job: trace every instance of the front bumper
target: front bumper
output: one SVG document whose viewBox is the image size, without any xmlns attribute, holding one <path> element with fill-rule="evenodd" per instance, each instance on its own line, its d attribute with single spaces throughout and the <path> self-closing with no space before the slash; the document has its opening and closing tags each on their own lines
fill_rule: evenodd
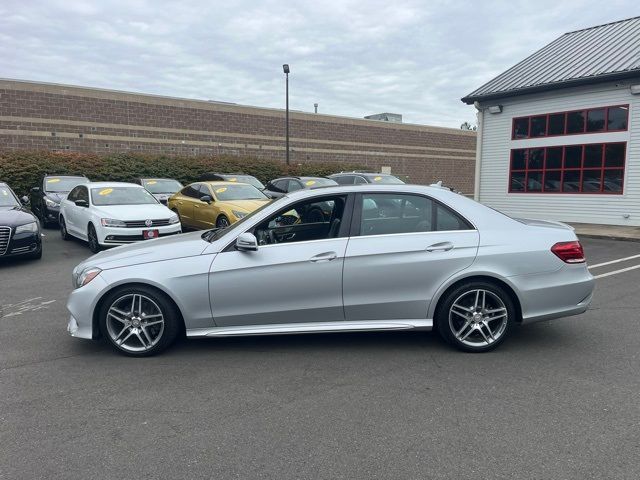
<svg viewBox="0 0 640 480">
<path fill-rule="evenodd" d="M 67 330 L 70 335 L 77 338 L 92 339 L 97 338 L 98 332 L 93 323 L 94 311 L 98 301 L 108 287 L 107 283 L 99 274 L 88 284 L 72 291 L 67 302 L 67 308 L 70 313 L 70 318 L 67 326 Z"/>
<path fill-rule="evenodd" d="M 145 240 L 142 233 L 147 230 L 157 230 L 160 237 L 182 233 L 182 228 L 180 223 L 176 223 L 176 224 L 158 227 L 138 228 L 101 227 L 99 233 L 97 231 L 99 243 L 104 246 L 108 246 L 123 245 Z"/>
<path fill-rule="evenodd" d="M 54 223 L 58 223 L 59 221 L 60 206 L 58 205 L 53 207 L 44 205 L 43 208 L 43 217 L 46 222 Z"/>
<path fill-rule="evenodd" d="M 42 244 L 40 231 L 34 232 L 27 232 L 16 234 L 12 232 L 10 239 L 3 255 L 0 247 L 0 258 L 10 257 L 35 254 L 42 250 Z"/>
</svg>

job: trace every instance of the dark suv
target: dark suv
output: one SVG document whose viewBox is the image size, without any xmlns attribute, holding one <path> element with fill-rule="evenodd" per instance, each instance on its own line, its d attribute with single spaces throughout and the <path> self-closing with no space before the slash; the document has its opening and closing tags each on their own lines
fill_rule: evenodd
<svg viewBox="0 0 640 480">
<path fill-rule="evenodd" d="M 265 185 L 260 182 L 257 178 L 253 176 L 240 173 L 236 174 L 231 174 L 211 172 L 208 172 L 203 174 L 199 177 L 198 181 L 222 181 L 244 183 L 252 185 L 261 191 L 265 189 Z"/>
<path fill-rule="evenodd" d="M 39 187 L 33 187 L 30 192 L 30 207 L 32 211 L 38 218 L 43 227 L 58 223 L 58 219 L 61 201 L 76 185 L 80 184 L 89 183 L 89 178 L 82 176 L 50 175 L 45 175 Z"/>
<path fill-rule="evenodd" d="M 269 181 L 263 193 L 273 198 L 279 198 L 290 192 L 303 189 L 313 189 L 323 187 L 334 186 L 338 185 L 334 180 L 322 177 L 283 177 Z"/>
<path fill-rule="evenodd" d="M 343 185 L 366 184 L 402 184 L 406 183 L 394 176 L 389 174 L 364 172 L 342 172 L 328 176 L 328 178 L 335 180 L 338 184 Z"/>
</svg>

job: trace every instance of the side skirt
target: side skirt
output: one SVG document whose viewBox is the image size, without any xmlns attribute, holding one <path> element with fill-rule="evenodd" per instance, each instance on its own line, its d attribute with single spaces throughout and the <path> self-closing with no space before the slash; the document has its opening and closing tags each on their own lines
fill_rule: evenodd
<svg viewBox="0 0 640 480">
<path fill-rule="evenodd" d="M 432 330 L 434 322 L 430 319 L 402 319 L 398 320 L 354 321 L 320 322 L 278 324 L 220 327 L 188 329 L 186 335 L 190 338 L 265 335 L 347 332 L 368 331 L 418 330 L 427 331 Z"/>
</svg>

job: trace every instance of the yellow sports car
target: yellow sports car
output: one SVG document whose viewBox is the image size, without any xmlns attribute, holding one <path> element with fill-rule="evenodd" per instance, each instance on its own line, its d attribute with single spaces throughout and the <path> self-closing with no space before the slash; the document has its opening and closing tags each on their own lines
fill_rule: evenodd
<svg viewBox="0 0 640 480">
<path fill-rule="evenodd" d="M 223 228 L 228 226 L 271 201 L 269 198 L 252 185 L 240 183 L 215 181 L 193 183 L 186 186 L 169 198 L 168 207 L 178 214 L 183 227 L 195 229 L 209 229 L 214 227 Z"/>
</svg>

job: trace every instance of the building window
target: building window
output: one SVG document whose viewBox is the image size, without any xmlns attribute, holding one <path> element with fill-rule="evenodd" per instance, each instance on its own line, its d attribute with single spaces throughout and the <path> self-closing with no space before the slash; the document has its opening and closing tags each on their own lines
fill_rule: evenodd
<svg viewBox="0 0 640 480">
<path fill-rule="evenodd" d="M 513 118 L 512 135 L 512 140 L 542 137 L 617 131 L 626 131 L 628 127 L 628 105 L 622 105 L 555 113 L 525 117 Z"/>
<path fill-rule="evenodd" d="M 563 193 L 586 194 L 622 194 L 625 165 L 626 142 L 618 142 L 519 149 L 511 150 L 509 181 L 509 193 Z"/>
</svg>

